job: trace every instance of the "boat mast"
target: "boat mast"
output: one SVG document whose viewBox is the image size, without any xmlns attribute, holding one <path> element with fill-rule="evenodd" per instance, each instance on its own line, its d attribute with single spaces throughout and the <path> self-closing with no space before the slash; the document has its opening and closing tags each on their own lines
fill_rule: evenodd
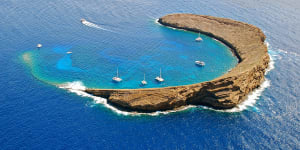
<svg viewBox="0 0 300 150">
<path fill-rule="evenodd" d="M 161 67 L 160 70 L 160 78 L 162 78 L 161 71 Z"/>
<path fill-rule="evenodd" d="M 145 80 L 145 72 L 144 74 L 144 82 Z"/>
<path fill-rule="evenodd" d="M 117 68 L 117 78 L 118 76 L 118 66 Z"/>
</svg>

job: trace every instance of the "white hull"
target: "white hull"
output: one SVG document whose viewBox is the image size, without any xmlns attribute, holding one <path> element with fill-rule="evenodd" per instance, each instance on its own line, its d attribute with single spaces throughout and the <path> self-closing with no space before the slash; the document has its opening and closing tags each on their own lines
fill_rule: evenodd
<svg viewBox="0 0 300 150">
<path fill-rule="evenodd" d="M 160 77 L 156 77 L 155 80 L 159 82 L 164 82 L 164 79 Z"/>
<path fill-rule="evenodd" d="M 37 44 L 37 48 L 41 48 L 42 46 L 42 44 Z"/>
<path fill-rule="evenodd" d="M 123 80 L 121 78 L 117 77 L 113 77 L 112 80 L 116 82 L 121 82 Z"/>
<path fill-rule="evenodd" d="M 202 61 L 195 61 L 195 64 L 199 66 L 205 66 L 205 63 Z"/>
<path fill-rule="evenodd" d="M 199 37 L 194 40 L 197 42 L 201 42 L 202 40 L 203 39 Z"/>
<path fill-rule="evenodd" d="M 147 83 L 148 82 L 144 80 L 142 81 L 141 82 L 142 85 L 146 85 Z"/>
</svg>

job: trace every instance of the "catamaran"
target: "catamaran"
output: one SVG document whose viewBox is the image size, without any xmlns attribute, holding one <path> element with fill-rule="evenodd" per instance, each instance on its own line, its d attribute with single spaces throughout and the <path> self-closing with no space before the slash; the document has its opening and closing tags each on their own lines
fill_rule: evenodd
<svg viewBox="0 0 300 150">
<path fill-rule="evenodd" d="M 117 69 L 117 76 L 112 78 L 113 81 L 117 82 L 121 82 L 123 80 L 119 77 L 118 72 L 118 67 Z"/>
<path fill-rule="evenodd" d="M 145 79 L 145 72 L 144 74 L 144 80 L 141 81 L 142 86 L 143 85 L 146 85 L 147 83 L 147 81 Z"/>
<path fill-rule="evenodd" d="M 205 62 L 201 61 L 195 61 L 195 64 L 199 66 L 205 66 Z"/>
<path fill-rule="evenodd" d="M 200 32 L 199 35 L 195 40 L 197 42 L 201 42 L 202 40 L 201 36 L 200 38 Z"/>
<path fill-rule="evenodd" d="M 160 70 L 160 76 L 158 76 L 154 79 L 157 80 L 159 82 L 163 82 L 165 80 L 162 78 L 161 71 L 161 67 Z"/>
</svg>

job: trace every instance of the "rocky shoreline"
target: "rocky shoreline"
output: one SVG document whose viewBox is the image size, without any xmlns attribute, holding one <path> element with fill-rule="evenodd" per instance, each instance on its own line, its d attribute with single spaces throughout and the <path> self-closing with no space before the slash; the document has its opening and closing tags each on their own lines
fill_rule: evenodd
<svg viewBox="0 0 300 150">
<path fill-rule="evenodd" d="M 228 46 L 238 58 L 239 62 L 235 68 L 220 77 L 210 81 L 189 85 L 160 88 L 138 89 L 87 89 L 84 91 L 96 96 L 107 98 L 108 102 L 109 103 L 121 109 L 125 109 L 129 111 L 150 112 L 176 109 L 183 106 L 191 104 L 196 105 L 203 105 L 212 107 L 218 109 L 229 109 L 234 107 L 245 100 L 250 92 L 259 87 L 264 80 L 264 75 L 270 59 L 267 51 L 267 47 L 264 43 L 266 37 L 260 29 L 252 25 L 245 23 L 228 19 L 209 16 L 188 14 L 171 14 L 160 18 L 158 22 L 166 26 L 196 32 L 200 32 L 216 39 L 222 42 Z"/>
</svg>

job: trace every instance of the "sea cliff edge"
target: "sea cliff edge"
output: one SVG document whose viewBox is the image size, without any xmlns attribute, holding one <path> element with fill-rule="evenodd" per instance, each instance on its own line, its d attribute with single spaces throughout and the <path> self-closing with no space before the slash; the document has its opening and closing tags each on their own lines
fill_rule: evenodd
<svg viewBox="0 0 300 150">
<path fill-rule="evenodd" d="M 270 59 L 267 51 L 267 47 L 264 43 L 266 37 L 260 29 L 252 25 L 245 23 L 229 19 L 210 16 L 189 14 L 169 14 L 159 19 L 158 22 L 165 26 L 201 33 L 216 39 L 229 46 L 240 62 L 229 72 L 213 80 L 196 84 L 161 88 L 131 89 L 87 89 L 84 91 L 96 96 L 107 98 L 108 103 L 115 106 L 129 111 L 146 112 L 150 112 L 176 109 L 190 104 L 197 105 L 203 105 L 218 109 L 229 109 L 234 107 L 245 100 L 250 92 L 259 87 L 264 80 L 264 76 Z"/>
</svg>

